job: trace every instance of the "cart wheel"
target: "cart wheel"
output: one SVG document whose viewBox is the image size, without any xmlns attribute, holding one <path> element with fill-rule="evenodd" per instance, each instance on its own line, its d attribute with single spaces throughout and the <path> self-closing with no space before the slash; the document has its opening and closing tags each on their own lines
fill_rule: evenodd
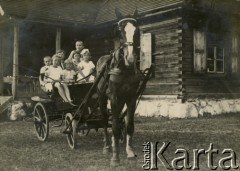
<svg viewBox="0 0 240 171">
<path fill-rule="evenodd" d="M 48 137 L 49 133 L 49 122 L 47 114 L 46 109 L 42 103 L 39 102 L 35 105 L 34 110 L 34 126 L 37 134 L 37 138 L 41 141 L 46 141 Z"/>
<path fill-rule="evenodd" d="M 66 136 L 67 136 L 68 143 L 71 149 L 75 149 L 76 145 L 76 131 L 77 123 L 75 119 L 73 121 L 73 117 L 71 113 L 67 113 L 65 119 L 65 126 L 67 129 L 67 133 L 68 132 Z M 68 124 L 70 126 L 67 128 Z"/>
</svg>

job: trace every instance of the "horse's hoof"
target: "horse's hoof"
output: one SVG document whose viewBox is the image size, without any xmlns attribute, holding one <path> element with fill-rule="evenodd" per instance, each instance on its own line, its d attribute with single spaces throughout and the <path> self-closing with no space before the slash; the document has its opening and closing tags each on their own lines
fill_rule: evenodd
<svg viewBox="0 0 240 171">
<path fill-rule="evenodd" d="M 127 155 L 127 159 L 129 160 L 133 160 L 136 159 L 137 155 L 135 154 L 130 154 L 132 155 Z"/>
<path fill-rule="evenodd" d="M 127 147 L 126 150 L 128 160 L 129 159 L 137 157 L 136 156 L 132 148 L 131 147 Z"/>
<path fill-rule="evenodd" d="M 120 160 L 118 159 L 111 159 L 110 165 L 113 167 L 116 167 L 120 165 Z"/>
<path fill-rule="evenodd" d="M 109 147 L 104 147 L 103 150 L 103 154 L 106 155 L 110 153 L 111 151 Z"/>
</svg>

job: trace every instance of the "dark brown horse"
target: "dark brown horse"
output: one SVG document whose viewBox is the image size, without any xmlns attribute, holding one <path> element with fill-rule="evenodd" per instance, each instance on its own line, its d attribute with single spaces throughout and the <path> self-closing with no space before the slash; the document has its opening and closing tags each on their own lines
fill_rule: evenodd
<svg viewBox="0 0 240 171">
<path fill-rule="evenodd" d="M 134 42 L 137 31 L 137 24 L 136 20 L 132 17 L 123 18 L 119 12 L 115 10 L 117 18 L 119 19 L 118 25 L 118 29 L 120 34 L 120 47 L 111 55 L 104 56 L 100 58 L 97 64 L 97 73 L 99 74 L 105 64 L 108 63 L 108 69 L 107 69 L 103 79 L 101 79 L 98 85 L 98 89 L 101 95 L 100 104 L 100 108 L 106 122 L 105 121 L 106 126 L 104 130 L 105 134 L 104 141 L 105 141 L 103 151 L 105 153 L 109 151 L 109 145 L 110 141 L 108 140 L 107 127 L 108 118 L 107 113 L 107 99 L 109 99 L 111 104 L 112 120 L 112 130 L 113 134 L 112 139 L 112 149 L 113 155 L 111 161 L 111 165 L 118 165 L 120 160 L 119 159 L 119 149 L 120 127 L 121 123 L 120 116 L 124 106 L 126 103 L 127 109 L 127 114 L 125 118 L 126 134 L 126 148 L 127 158 L 134 158 L 135 156 L 132 145 L 132 141 L 134 130 L 134 115 L 136 106 L 136 102 L 137 98 L 136 92 L 138 88 L 140 80 L 137 71 L 137 67 L 136 63 L 137 59 L 136 50 L 136 42 Z M 135 10 L 134 16 L 137 15 Z"/>
</svg>

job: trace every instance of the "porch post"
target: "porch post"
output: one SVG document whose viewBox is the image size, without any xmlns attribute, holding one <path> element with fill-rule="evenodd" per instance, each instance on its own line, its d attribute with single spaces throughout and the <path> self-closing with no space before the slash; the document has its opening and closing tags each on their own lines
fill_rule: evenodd
<svg viewBox="0 0 240 171">
<path fill-rule="evenodd" d="M 56 31 L 56 52 L 61 49 L 61 28 L 58 27 Z"/>
<path fill-rule="evenodd" d="M 18 23 L 15 23 L 14 26 L 14 32 L 13 49 L 13 74 L 12 91 L 13 98 L 15 101 L 16 95 L 17 86 L 18 72 L 18 58 L 19 54 L 18 56 L 19 48 L 19 27 Z"/>
<path fill-rule="evenodd" d="M 0 33 L 1 34 L 0 37 L 0 95 L 3 95 L 3 46 L 2 33 Z"/>
</svg>

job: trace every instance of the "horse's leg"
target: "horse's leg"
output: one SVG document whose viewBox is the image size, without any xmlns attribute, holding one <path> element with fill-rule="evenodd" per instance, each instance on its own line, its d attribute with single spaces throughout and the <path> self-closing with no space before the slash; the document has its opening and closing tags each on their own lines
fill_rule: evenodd
<svg viewBox="0 0 240 171">
<path fill-rule="evenodd" d="M 131 98 L 131 99 L 127 101 L 127 114 L 125 122 L 126 122 L 126 148 L 127 158 L 132 158 L 136 157 L 136 156 L 133 150 L 132 142 L 134 130 L 134 116 L 136 104 L 136 100 L 135 98 Z"/>
<path fill-rule="evenodd" d="M 105 95 L 103 95 L 100 100 L 99 104 L 102 116 L 103 116 L 104 128 L 103 127 L 104 131 L 104 140 L 103 138 L 104 145 L 103 150 L 103 154 L 108 154 L 110 151 L 110 144 L 108 132 L 107 127 L 108 129 L 108 120 L 107 105 L 107 96 Z"/>
<path fill-rule="evenodd" d="M 120 160 L 119 157 L 119 147 L 120 129 L 120 123 L 119 116 L 121 112 L 124 105 L 124 101 L 119 99 L 118 98 L 117 96 L 113 95 L 114 98 L 112 99 L 111 100 L 112 119 L 112 130 L 113 134 L 112 139 L 112 147 L 113 155 L 111 159 L 111 165 L 114 166 L 119 165 Z"/>
</svg>

